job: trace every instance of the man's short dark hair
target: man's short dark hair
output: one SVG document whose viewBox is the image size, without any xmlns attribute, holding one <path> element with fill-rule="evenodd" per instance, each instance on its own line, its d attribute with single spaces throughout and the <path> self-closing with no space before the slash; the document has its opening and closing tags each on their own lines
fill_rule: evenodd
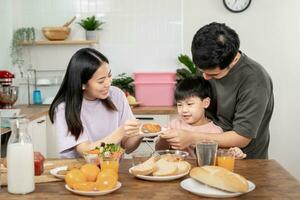
<svg viewBox="0 0 300 200">
<path fill-rule="evenodd" d="M 239 50 L 240 42 L 238 34 L 234 30 L 227 26 L 223 23 L 219 23 L 213 22 L 199 29 L 194 36 L 192 43 L 192 51 L 193 61 L 197 67 L 203 70 L 208 69 L 213 69 L 219 66 L 221 70 L 228 67 L 235 57 Z"/>
</svg>

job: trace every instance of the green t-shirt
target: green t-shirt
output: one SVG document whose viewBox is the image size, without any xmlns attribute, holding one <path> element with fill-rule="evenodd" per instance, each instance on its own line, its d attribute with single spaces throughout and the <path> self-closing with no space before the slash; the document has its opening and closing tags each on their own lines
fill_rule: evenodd
<svg viewBox="0 0 300 200">
<path fill-rule="evenodd" d="M 241 54 L 241 58 L 225 77 L 221 79 L 214 79 L 210 80 L 214 93 L 212 109 L 215 113 L 214 120 L 224 131 L 230 131 L 232 130 L 245 137 L 252 139 L 250 143 L 246 147 L 242 149 L 247 155 L 247 158 L 268 159 L 268 149 L 270 137 L 269 126 L 274 106 L 273 87 L 271 78 L 262 66 L 242 53 Z"/>
</svg>

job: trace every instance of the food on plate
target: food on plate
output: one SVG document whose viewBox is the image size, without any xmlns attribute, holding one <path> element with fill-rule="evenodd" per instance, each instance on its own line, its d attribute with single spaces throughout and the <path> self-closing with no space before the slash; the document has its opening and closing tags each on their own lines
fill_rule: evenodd
<svg viewBox="0 0 300 200">
<path fill-rule="evenodd" d="M 135 166 L 132 169 L 131 167 L 131 172 L 135 175 L 147 175 L 151 174 L 155 170 L 156 166 L 155 167 L 156 157 L 155 158 L 154 156 L 150 158 L 144 162 Z"/>
<path fill-rule="evenodd" d="M 67 171 L 69 171 L 73 169 L 80 169 L 83 164 L 81 163 L 72 163 L 67 166 Z"/>
<path fill-rule="evenodd" d="M 182 161 L 183 159 L 184 158 L 180 155 L 172 154 L 169 153 L 161 155 L 161 159 L 162 157 L 163 159 L 171 162 Z"/>
<path fill-rule="evenodd" d="M 69 171 L 67 173 L 65 177 L 65 181 L 68 186 L 73 189 L 81 191 L 100 191 L 109 190 L 114 188 L 117 186 L 118 178 L 118 174 L 115 170 L 109 169 L 102 169 L 101 172 L 99 168 L 97 165 L 88 163 L 89 164 L 85 164 L 78 169 L 76 168 Z"/>
<path fill-rule="evenodd" d="M 141 129 L 143 133 L 156 133 L 161 131 L 161 126 L 159 124 L 155 123 L 146 123 L 144 124 L 143 124 Z"/>
<path fill-rule="evenodd" d="M 92 181 L 90 182 L 96 181 L 98 173 L 100 172 L 100 170 L 97 165 L 89 163 L 84 165 L 79 169 L 83 172 L 87 179 L 87 181 Z"/>
<path fill-rule="evenodd" d="M 109 190 L 115 188 L 117 184 L 118 178 L 118 174 L 113 170 L 111 170 L 107 169 L 102 171 L 98 174 L 97 179 L 95 184 L 95 188 L 99 190 Z"/>
<path fill-rule="evenodd" d="M 173 155 L 171 155 L 167 157 L 153 156 L 144 162 L 131 168 L 130 170 L 132 174 L 137 175 L 144 175 L 163 176 L 169 176 L 183 174 L 189 171 L 191 166 L 188 162 L 175 159 L 167 160 Z"/>
<path fill-rule="evenodd" d="M 60 170 L 56 172 L 58 173 L 56 174 L 61 175 L 66 175 L 68 171 L 69 170 Z"/>
<path fill-rule="evenodd" d="M 67 173 L 65 177 L 65 181 L 70 188 L 74 188 L 74 184 L 76 183 L 80 183 L 85 182 L 87 181 L 86 177 L 82 171 L 78 169 L 73 169 L 71 170 Z"/>
<path fill-rule="evenodd" d="M 243 193 L 248 191 L 248 183 L 246 179 L 242 176 L 236 173 L 230 171 L 224 168 L 217 166 L 204 166 L 202 167 L 197 167 L 193 168 L 190 172 L 190 176 L 194 179 L 210 186 L 227 191 L 232 192 L 238 192 Z"/>
<path fill-rule="evenodd" d="M 154 164 L 156 164 L 156 168 L 153 173 L 153 176 L 167 176 L 176 175 L 177 173 L 177 164 L 174 162 L 170 162 L 165 160 L 165 159 L 161 159 L 159 160 Z"/>
</svg>

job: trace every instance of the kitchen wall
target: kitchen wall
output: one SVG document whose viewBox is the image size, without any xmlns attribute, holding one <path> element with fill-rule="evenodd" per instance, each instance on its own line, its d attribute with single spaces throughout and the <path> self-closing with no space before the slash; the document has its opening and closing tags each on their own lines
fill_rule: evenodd
<svg viewBox="0 0 300 200">
<path fill-rule="evenodd" d="M 6 26 L 8 30 L 1 31 L 0 62 L 0 67 L 6 66 L 9 61 L 7 50 L 9 46 L 10 29 L 23 26 L 33 26 L 39 30 L 42 26 L 60 25 L 75 15 L 82 17 L 95 14 L 106 22 L 104 30 L 100 32 L 100 43 L 95 47 L 107 55 L 110 60 L 114 74 L 125 72 L 130 73 L 137 70 L 152 71 L 161 71 L 174 70 L 179 66 L 176 57 L 182 52 L 190 55 L 190 46 L 193 35 L 200 27 L 213 21 L 224 22 L 233 28 L 239 33 L 241 41 L 241 50 L 254 59 L 261 63 L 269 72 L 274 82 L 275 108 L 271 126 L 270 158 L 275 159 L 286 168 L 289 172 L 300 180 L 300 164 L 296 156 L 298 142 L 300 141 L 300 128 L 297 124 L 300 111 L 298 104 L 300 97 L 300 91 L 297 87 L 300 70 L 297 65 L 300 60 L 299 54 L 300 38 L 300 19 L 298 15 L 298 9 L 300 5 L 300 1 L 290 0 L 286 3 L 279 0 L 266 0 L 252 1 L 249 9 L 242 13 L 238 14 L 231 13 L 225 9 L 221 0 L 217 1 L 207 0 L 100 0 L 42 0 L 12 1 L 12 14 L 8 13 L 10 4 L 8 0 L 1 0 L 0 13 L 1 24 Z M 28 61 L 33 67 L 46 68 L 64 68 L 73 52 L 83 46 L 39 46 L 27 48 Z M 84 39 L 84 32 L 77 24 L 73 24 L 71 39 Z M 38 37 L 43 37 L 40 33 Z"/>
<path fill-rule="evenodd" d="M 12 36 L 12 15 L 11 10 L 12 10 L 11 6 L 11 2 L 8 0 L 0 0 L 0 20 L 1 24 L 0 39 L 0 69 L 6 68 L 6 69 L 10 67 L 11 66 L 10 62 L 10 50 L 9 52 L 10 47 L 10 43 Z"/>
<path fill-rule="evenodd" d="M 288 171 L 300 180 L 300 163 L 297 155 L 300 138 L 300 126 L 297 126 L 300 112 L 299 99 L 300 99 L 299 78 L 300 69 L 298 65 L 300 62 L 299 52 L 300 40 L 300 19 L 299 15 L 300 1 L 294 0 L 289 0 L 288 3 L 278 0 L 266 0 L 252 1 L 251 5 L 246 11 L 239 14 L 231 13 L 224 8 L 222 1 L 199 0 L 184 1 L 183 8 L 183 17 L 184 53 L 190 54 L 191 41 L 196 31 L 202 26 L 213 21 L 223 22 L 235 29 L 240 36 L 241 44 L 241 50 L 264 66 L 270 74 L 273 80 L 275 101 L 275 107 L 271 125 L 271 138 L 269 152 L 271 159 L 275 159 L 281 163 Z"/>
</svg>

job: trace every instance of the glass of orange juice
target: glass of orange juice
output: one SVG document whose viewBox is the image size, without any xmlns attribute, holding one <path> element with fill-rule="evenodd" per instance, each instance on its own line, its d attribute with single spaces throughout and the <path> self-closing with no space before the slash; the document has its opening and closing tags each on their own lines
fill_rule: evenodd
<svg viewBox="0 0 300 200">
<path fill-rule="evenodd" d="M 231 171 L 235 170 L 234 169 L 235 162 L 235 158 L 233 153 L 227 149 L 218 149 L 217 154 L 217 166 L 219 166 L 227 169 Z"/>
<path fill-rule="evenodd" d="M 119 167 L 119 158 L 109 157 L 101 157 L 100 159 L 100 163 L 101 171 L 107 169 L 111 169 L 115 171 L 117 173 L 118 173 Z"/>
</svg>

